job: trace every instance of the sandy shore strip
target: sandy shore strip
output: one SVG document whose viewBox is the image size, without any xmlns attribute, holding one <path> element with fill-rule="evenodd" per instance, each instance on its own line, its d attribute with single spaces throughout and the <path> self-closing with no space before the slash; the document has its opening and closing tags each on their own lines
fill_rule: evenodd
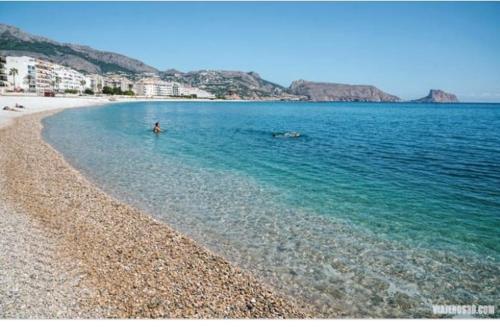
<svg viewBox="0 0 500 329">
<path fill-rule="evenodd" d="M 90 183 L 67 163 L 56 151 L 42 140 L 40 119 L 54 112 L 43 112 L 15 119 L 12 124 L 0 130 L 0 218 L 0 259 L 2 266 L 0 273 L 0 318 L 98 318 L 102 317 L 137 318 L 302 318 L 310 315 L 306 308 L 275 292 L 250 275 L 160 222 L 129 206 L 115 200 Z"/>
<path fill-rule="evenodd" d="M 0 128 L 12 123 L 13 119 L 30 114 L 48 111 L 50 110 L 86 106 L 98 105 L 108 103 L 110 102 L 108 98 L 102 97 L 51 97 L 29 96 L 6 96 L 2 95 L 0 98 Z M 16 110 L 17 111 L 6 111 L 2 109 L 7 106 Z M 24 106 L 24 108 L 16 108 L 16 104 Z"/>
</svg>

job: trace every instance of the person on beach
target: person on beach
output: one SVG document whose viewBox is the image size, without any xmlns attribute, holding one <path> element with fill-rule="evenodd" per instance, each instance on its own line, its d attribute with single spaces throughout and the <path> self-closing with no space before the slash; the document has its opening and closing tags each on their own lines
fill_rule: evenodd
<svg viewBox="0 0 500 329">
<path fill-rule="evenodd" d="M 153 132 L 157 134 L 161 132 L 160 123 L 158 122 L 156 122 L 153 129 Z"/>
</svg>

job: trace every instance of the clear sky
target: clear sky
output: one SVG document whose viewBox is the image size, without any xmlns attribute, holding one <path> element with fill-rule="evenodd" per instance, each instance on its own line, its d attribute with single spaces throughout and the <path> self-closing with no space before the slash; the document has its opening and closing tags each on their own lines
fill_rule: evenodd
<svg viewBox="0 0 500 329">
<path fill-rule="evenodd" d="M 28 32 L 64 42 L 83 44 L 99 49 L 117 52 L 140 60 L 159 69 L 175 68 L 182 71 L 201 69 L 229 69 L 259 72 L 263 78 L 288 86 L 295 79 L 360 84 L 373 84 L 386 91 L 406 99 L 424 96 L 430 88 L 439 88 L 456 94 L 464 101 L 500 101 L 500 3 L 282 3 L 188 3 L 58 3 L 12 3 L 0 2 L 0 22 L 16 26 Z"/>
</svg>

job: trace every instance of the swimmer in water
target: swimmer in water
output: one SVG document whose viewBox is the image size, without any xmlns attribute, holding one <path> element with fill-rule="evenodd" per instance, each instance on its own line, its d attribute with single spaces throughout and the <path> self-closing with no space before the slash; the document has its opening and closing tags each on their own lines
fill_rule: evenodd
<svg viewBox="0 0 500 329">
<path fill-rule="evenodd" d="M 302 135 L 298 132 L 293 131 L 289 132 L 273 132 L 272 135 L 275 138 L 297 138 L 301 136 Z"/>
<path fill-rule="evenodd" d="M 153 132 L 158 134 L 159 133 L 161 132 L 160 123 L 158 122 L 156 122 L 153 129 Z"/>
</svg>

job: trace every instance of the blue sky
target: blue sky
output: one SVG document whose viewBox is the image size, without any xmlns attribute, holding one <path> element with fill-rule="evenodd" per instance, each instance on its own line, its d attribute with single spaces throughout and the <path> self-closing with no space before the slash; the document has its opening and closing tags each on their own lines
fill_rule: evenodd
<svg viewBox="0 0 500 329">
<path fill-rule="evenodd" d="M 263 78 L 288 86 L 293 80 L 301 78 L 306 80 L 376 85 L 383 90 L 406 99 L 424 96 L 430 88 L 438 88 L 455 93 L 464 101 L 500 101 L 500 3 L 282 3 L 156 3 L 12 3 L 0 2 L 0 22 L 16 26 L 31 33 L 61 41 L 88 45 L 97 49 L 113 51 L 139 59 L 159 69 L 175 68 L 184 71 L 207 68 L 212 69 L 229 69 L 259 72 Z"/>
</svg>

